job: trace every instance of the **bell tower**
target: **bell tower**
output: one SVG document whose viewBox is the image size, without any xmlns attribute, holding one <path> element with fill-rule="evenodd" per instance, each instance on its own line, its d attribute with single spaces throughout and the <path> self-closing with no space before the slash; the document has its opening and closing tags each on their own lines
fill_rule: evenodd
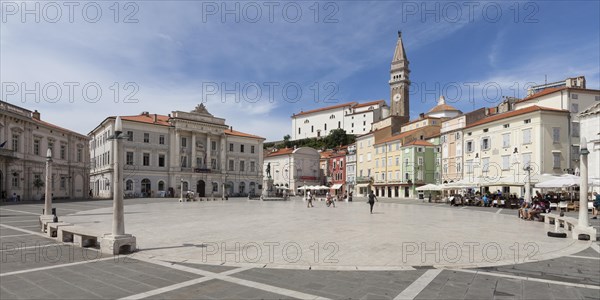
<svg viewBox="0 0 600 300">
<path fill-rule="evenodd" d="M 409 76 L 410 71 L 409 68 L 409 62 L 407 58 L 403 44 L 401 31 L 398 31 L 398 38 L 394 54 L 391 65 L 390 76 L 390 98 L 391 116 L 399 116 L 408 121 L 410 117 L 409 104 L 409 87 L 410 83 Z"/>
</svg>

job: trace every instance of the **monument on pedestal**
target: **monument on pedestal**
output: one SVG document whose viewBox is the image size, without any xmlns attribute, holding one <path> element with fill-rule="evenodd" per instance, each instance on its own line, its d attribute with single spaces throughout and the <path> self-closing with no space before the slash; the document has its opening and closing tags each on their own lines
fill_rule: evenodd
<svg viewBox="0 0 600 300">
<path fill-rule="evenodd" d="M 274 181 L 271 177 L 271 170 L 270 163 L 268 163 L 266 171 L 266 177 L 263 181 L 263 188 L 262 192 L 261 197 L 260 197 L 262 201 L 281 201 L 286 200 L 285 198 L 276 196 L 276 191 L 273 187 L 273 183 Z"/>
<path fill-rule="evenodd" d="M 123 189 L 123 184 L 121 162 L 121 153 L 122 139 L 127 138 L 128 137 L 122 135 L 122 127 L 121 118 L 117 116 L 115 123 L 114 135 L 108 138 L 114 140 L 113 159 L 114 163 L 113 196 L 113 213 L 112 234 L 106 234 L 100 239 L 101 252 L 116 255 L 122 253 L 129 253 L 136 250 L 136 238 L 130 234 L 125 234 L 124 225 Z"/>
<path fill-rule="evenodd" d="M 584 137 L 581 138 L 580 161 L 580 176 L 581 180 L 580 189 L 580 197 L 579 212 L 578 225 L 573 230 L 573 239 L 588 240 L 596 238 L 596 229 L 589 224 L 588 219 L 588 170 L 588 156 L 590 152 L 587 146 L 587 139 Z"/>
</svg>

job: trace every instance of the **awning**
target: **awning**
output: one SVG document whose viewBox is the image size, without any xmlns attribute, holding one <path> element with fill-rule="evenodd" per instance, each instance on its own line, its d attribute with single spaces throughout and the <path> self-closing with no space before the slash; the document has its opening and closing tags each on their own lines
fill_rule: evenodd
<svg viewBox="0 0 600 300">
<path fill-rule="evenodd" d="M 359 188 L 364 187 L 368 187 L 369 185 L 369 183 L 360 183 L 362 184 L 358 184 L 355 186 Z"/>
<path fill-rule="evenodd" d="M 342 187 L 342 184 L 334 184 L 331 188 L 335 190 L 336 190 Z"/>
</svg>

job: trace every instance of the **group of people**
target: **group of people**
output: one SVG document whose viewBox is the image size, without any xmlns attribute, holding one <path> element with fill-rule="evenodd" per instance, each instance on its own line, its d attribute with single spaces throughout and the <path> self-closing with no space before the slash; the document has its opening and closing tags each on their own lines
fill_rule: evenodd
<svg viewBox="0 0 600 300">
<path fill-rule="evenodd" d="M 370 205 L 370 212 L 372 215 L 373 211 L 373 208 L 375 201 L 378 201 L 377 198 L 372 190 L 370 191 L 369 191 L 367 203 L 371 204 Z M 311 191 L 307 191 L 306 197 L 307 203 L 307 208 L 314 207 L 313 203 L 315 200 L 315 194 L 310 192 Z M 335 203 L 336 199 L 328 192 L 326 194 L 326 203 L 327 207 L 331 206 L 335 208 Z M 348 198 L 348 201 L 352 201 L 352 192 L 349 193 L 351 194 L 346 194 Z"/>
</svg>

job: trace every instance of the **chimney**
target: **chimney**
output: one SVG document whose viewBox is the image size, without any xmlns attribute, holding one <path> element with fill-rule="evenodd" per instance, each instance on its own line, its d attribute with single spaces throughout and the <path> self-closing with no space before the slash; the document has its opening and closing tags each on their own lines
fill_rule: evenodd
<svg viewBox="0 0 600 300">
<path fill-rule="evenodd" d="M 230 127 L 230 131 L 233 131 L 233 127 L 231 125 Z"/>
<path fill-rule="evenodd" d="M 154 123 L 157 123 L 157 114 L 154 114 Z"/>
<path fill-rule="evenodd" d="M 40 120 L 40 114 L 36 109 L 32 114 L 33 119 Z"/>
<path fill-rule="evenodd" d="M 420 119 L 424 119 L 425 115 L 424 113 L 420 113 L 419 115 Z"/>
</svg>

